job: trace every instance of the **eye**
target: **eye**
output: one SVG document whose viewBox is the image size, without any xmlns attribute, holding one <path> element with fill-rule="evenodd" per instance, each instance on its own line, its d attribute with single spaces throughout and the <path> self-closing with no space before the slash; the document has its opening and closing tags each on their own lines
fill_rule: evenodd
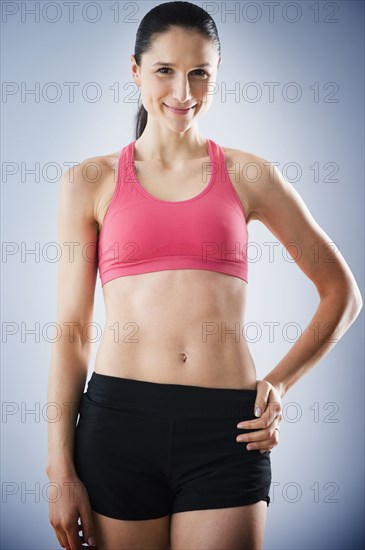
<svg viewBox="0 0 365 550">
<path fill-rule="evenodd" d="M 194 73 L 199 72 L 199 70 L 201 74 L 197 76 L 205 76 L 203 75 L 210 76 L 202 69 L 197 69 L 192 72 Z M 166 73 L 160 73 L 160 71 L 168 70 L 166 71 L 173 70 L 167 67 L 163 67 L 157 70 L 157 72 L 161 74 L 168 74 Z"/>
<path fill-rule="evenodd" d="M 201 73 L 204 73 L 200 75 L 202 76 L 204 75 L 209 76 L 208 73 L 207 73 L 202 69 L 198 69 L 192 72 L 197 72 L 201 71 Z"/>
<path fill-rule="evenodd" d="M 160 71 L 166 70 L 170 70 L 170 69 L 166 67 L 163 67 L 157 70 L 158 74 Z M 163 74 L 167 74 L 165 73 L 160 73 Z"/>
</svg>

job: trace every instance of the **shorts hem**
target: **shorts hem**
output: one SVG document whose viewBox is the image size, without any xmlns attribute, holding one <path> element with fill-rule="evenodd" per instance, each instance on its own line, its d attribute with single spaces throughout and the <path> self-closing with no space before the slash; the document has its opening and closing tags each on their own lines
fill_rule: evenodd
<svg viewBox="0 0 365 550">
<path fill-rule="evenodd" d="M 212 503 L 208 502 L 204 503 L 192 504 L 184 506 L 177 507 L 172 510 L 171 514 L 178 513 L 188 511 L 225 508 L 236 507 L 252 504 L 262 501 L 266 502 L 268 508 L 270 501 L 270 497 L 261 497 L 263 498 L 258 497 L 239 502 L 238 501 L 232 502 L 228 502 Z"/>
<path fill-rule="evenodd" d="M 119 514 L 107 511 L 97 508 L 93 506 L 91 510 L 95 512 L 112 519 L 130 521 L 141 521 L 153 519 L 158 519 L 171 514 L 171 510 L 164 511 L 166 513 L 145 514 L 144 517 L 142 513 L 139 517 L 132 516 L 129 514 Z"/>
</svg>

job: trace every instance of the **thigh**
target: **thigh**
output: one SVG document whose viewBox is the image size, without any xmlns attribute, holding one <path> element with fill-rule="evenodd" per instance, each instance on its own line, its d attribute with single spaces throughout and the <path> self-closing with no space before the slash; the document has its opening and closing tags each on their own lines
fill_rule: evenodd
<svg viewBox="0 0 365 550">
<path fill-rule="evenodd" d="M 263 501 L 267 507 L 269 503 L 269 491 L 271 483 L 271 471 L 270 450 L 262 454 L 257 450 L 248 451 L 245 445 L 237 443 L 236 438 L 240 431 L 237 427 L 238 417 L 230 418 L 198 418 L 179 420 L 175 422 L 174 441 L 172 458 L 171 481 L 175 494 L 172 510 L 173 514 L 182 512 L 204 510 L 220 509 L 254 504 Z M 240 419 L 245 419 L 243 414 Z"/>
<path fill-rule="evenodd" d="M 134 521 L 118 520 L 93 512 L 93 520 L 95 536 L 98 550 L 169 550 L 170 528 L 170 514 L 157 519 L 149 520 Z"/>
<path fill-rule="evenodd" d="M 253 504 L 227 508 L 198 510 L 176 513 L 171 516 L 171 529 L 170 534 L 171 550 L 260 550 L 262 546 L 267 512 L 267 505 L 264 500 Z"/>
<path fill-rule="evenodd" d="M 125 411 L 121 411 L 92 402 L 86 393 L 84 394 L 80 415 L 80 420 L 76 429 L 74 443 L 74 463 L 77 474 L 86 487 L 92 510 L 99 514 L 115 520 L 132 521 L 153 520 L 171 514 L 172 491 L 169 486 L 167 476 L 169 465 L 169 446 L 170 424 L 162 419 L 144 417 Z"/>
</svg>

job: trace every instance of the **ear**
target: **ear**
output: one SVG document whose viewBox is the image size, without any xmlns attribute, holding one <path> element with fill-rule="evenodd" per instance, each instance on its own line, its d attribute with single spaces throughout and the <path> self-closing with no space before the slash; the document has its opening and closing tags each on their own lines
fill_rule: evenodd
<svg viewBox="0 0 365 550">
<path fill-rule="evenodd" d="M 136 85 L 139 86 L 140 86 L 140 76 L 139 67 L 136 62 L 134 54 L 131 54 L 130 58 L 131 64 L 132 76 Z"/>
</svg>

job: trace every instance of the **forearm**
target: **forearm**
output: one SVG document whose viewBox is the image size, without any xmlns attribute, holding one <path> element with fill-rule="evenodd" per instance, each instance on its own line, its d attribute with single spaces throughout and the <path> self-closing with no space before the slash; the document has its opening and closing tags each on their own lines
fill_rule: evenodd
<svg viewBox="0 0 365 550">
<path fill-rule="evenodd" d="M 288 390 L 303 376 L 323 357 L 329 352 L 353 323 L 362 307 L 362 303 L 356 299 L 340 300 L 338 292 L 333 292 L 321 297 L 320 303 L 312 319 L 299 338 L 274 369 L 262 379 L 267 380 L 278 387 L 283 398 Z"/>
<path fill-rule="evenodd" d="M 81 345 L 78 341 L 72 342 L 66 341 L 66 337 L 53 345 L 51 364 L 48 383 L 48 405 L 55 403 L 54 407 L 49 407 L 48 430 L 48 455 L 46 469 L 47 475 L 51 475 L 55 472 L 62 474 L 74 473 L 73 454 L 73 444 L 80 399 L 83 393 L 88 372 L 89 350 Z"/>
</svg>

